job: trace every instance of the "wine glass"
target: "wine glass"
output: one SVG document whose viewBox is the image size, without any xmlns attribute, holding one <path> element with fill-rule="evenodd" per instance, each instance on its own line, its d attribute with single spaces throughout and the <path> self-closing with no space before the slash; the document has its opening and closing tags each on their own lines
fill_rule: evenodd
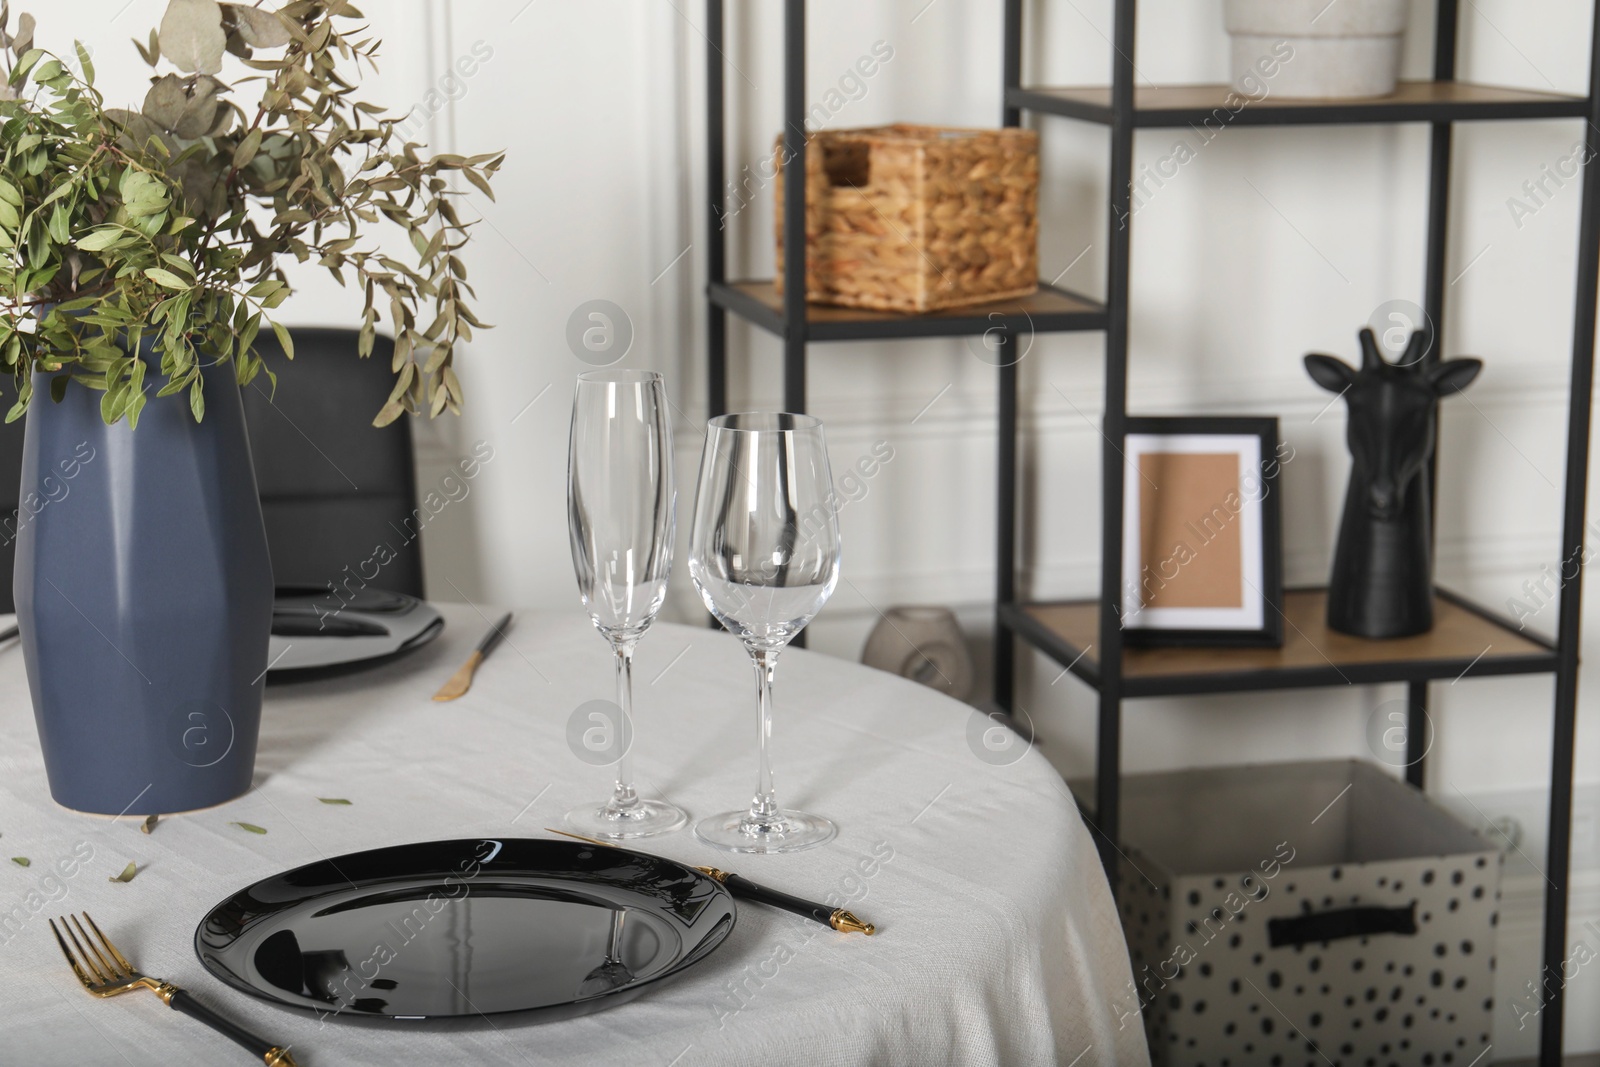
<svg viewBox="0 0 1600 1067">
<path fill-rule="evenodd" d="M 837 584 L 841 549 L 837 512 L 822 423 L 812 416 L 783 413 L 744 413 L 711 419 L 699 474 L 689 556 L 690 574 L 703 602 L 723 626 L 745 643 L 757 675 L 759 772 L 756 791 L 748 809 L 711 816 L 697 823 L 696 834 L 708 843 L 737 852 L 778 853 L 797 851 L 824 843 L 836 834 L 835 824 L 823 817 L 779 807 L 775 794 L 770 756 L 773 676 L 778 655 L 821 609 Z"/>
<path fill-rule="evenodd" d="M 670 802 L 639 797 L 632 779 L 632 661 L 635 647 L 663 606 L 674 547 L 676 498 L 669 410 L 660 373 L 611 369 L 583 374 L 577 381 L 569 443 L 568 514 L 572 553 L 580 595 L 597 629 L 613 646 L 621 722 L 615 725 L 621 750 L 613 794 L 603 805 L 588 805 L 567 813 L 572 827 L 590 836 L 614 839 L 636 838 L 672 831 L 685 825 L 688 816 Z"/>
</svg>

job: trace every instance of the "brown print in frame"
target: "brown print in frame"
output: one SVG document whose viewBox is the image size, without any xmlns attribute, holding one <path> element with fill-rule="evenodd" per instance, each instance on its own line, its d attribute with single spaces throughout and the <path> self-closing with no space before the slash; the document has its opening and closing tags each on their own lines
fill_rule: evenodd
<svg viewBox="0 0 1600 1067">
<path fill-rule="evenodd" d="M 1164 555 L 1177 556 L 1179 547 L 1206 536 L 1206 567 L 1180 567 L 1172 580 L 1146 584 L 1144 602 L 1147 608 L 1240 608 L 1243 602 L 1240 524 L 1227 513 L 1227 501 L 1241 497 L 1238 456 L 1230 452 L 1151 451 L 1139 456 L 1140 473 L 1141 555 L 1146 570 Z"/>
<path fill-rule="evenodd" d="M 1279 444 L 1277 419 L 1257 417 L 1130 417 L 1125 424 L 1125 476 L 1121 614 L 1126 642 L 1131 645 L 1281 646 L 1282 642 L 1282 551 L 1278 475 L 1293 450 Z"/>
</svg>

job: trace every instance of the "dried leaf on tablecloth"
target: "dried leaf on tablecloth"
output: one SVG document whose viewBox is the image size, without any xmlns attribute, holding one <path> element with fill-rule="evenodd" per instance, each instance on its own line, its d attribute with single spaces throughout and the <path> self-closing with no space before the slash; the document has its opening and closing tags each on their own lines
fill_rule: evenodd
<svg viewBox="0 0 1600 1067">
<path fill-rule="evenodd" d="M 242 822 L 233 822 L 232 824 L 248 832 L 260 835 L 264 835 L 268 833 L 266 829 L 250 823 Z"/>
<path fill-rule="evenodd" d="M 108 878 L 108 881 L 115 883 L 120 882 L 124 883 L 132 881 L 138 872 L 138 868 L 136 862 L 129 862 L 119 875 Z"/>
<path fill-rule="evenodd" d="M 148 835 L 153 831 L 159 820 L 158 814 L 151 814 L 144 819 L 140 828 L 143 833 Z"/>
<path fill-rule="evenodd" d="M 319 797 L 320 802 L 327 805 L 339 805 L 348 806 L 352 804 L 350 800 L 342 798 L 337 798 Z"/>
<path fill-rule="evenodd" d="M 31 866 L 31 861 L 28 857 L 18 856 L 16 857 L 12 857 L 12 862 L 24 868 Z"/>
</svg>

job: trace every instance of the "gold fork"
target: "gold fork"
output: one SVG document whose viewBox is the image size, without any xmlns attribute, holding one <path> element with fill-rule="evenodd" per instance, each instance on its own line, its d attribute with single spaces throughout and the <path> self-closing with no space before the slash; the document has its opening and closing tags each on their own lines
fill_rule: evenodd
<svg viewBox="0 0 1600 1067">
<path fill-rule="evenodd" d="M 76 916 L 61 916 L 59 929 L 54 919 L 49 924 L 63 953 L 80 982 L 91 994 L 106 999 L 134 989 L 145 988 L 154 992 L 171 1008 L 197 1019 L 262 1058 L 267 1067 L 299 1067 L 288 1050 L 261 1039 L 205 1007 L 190 994 L 170 983 L 144 975 L 131 965 L 97 926 L 87 912 L 82 912 L 82 920 L 95 935 L 92 939 Z"/>
</svg>

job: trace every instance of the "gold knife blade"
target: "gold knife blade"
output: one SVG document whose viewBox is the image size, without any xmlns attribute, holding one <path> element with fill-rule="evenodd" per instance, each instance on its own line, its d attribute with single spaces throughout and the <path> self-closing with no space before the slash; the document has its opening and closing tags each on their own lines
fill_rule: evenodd
<svg viewBox="0 0 1600 1067">
<path fill-rule="evenodd" d="M 469 691 L 477 668 L 503 637 L 505 629 L 512 619 L 512 613 L 508 612 L 491 626 L 490 630 L 463 664 L 432 697 L 434 701 L 445 702 L 457 699 Z"/>
</svg>

